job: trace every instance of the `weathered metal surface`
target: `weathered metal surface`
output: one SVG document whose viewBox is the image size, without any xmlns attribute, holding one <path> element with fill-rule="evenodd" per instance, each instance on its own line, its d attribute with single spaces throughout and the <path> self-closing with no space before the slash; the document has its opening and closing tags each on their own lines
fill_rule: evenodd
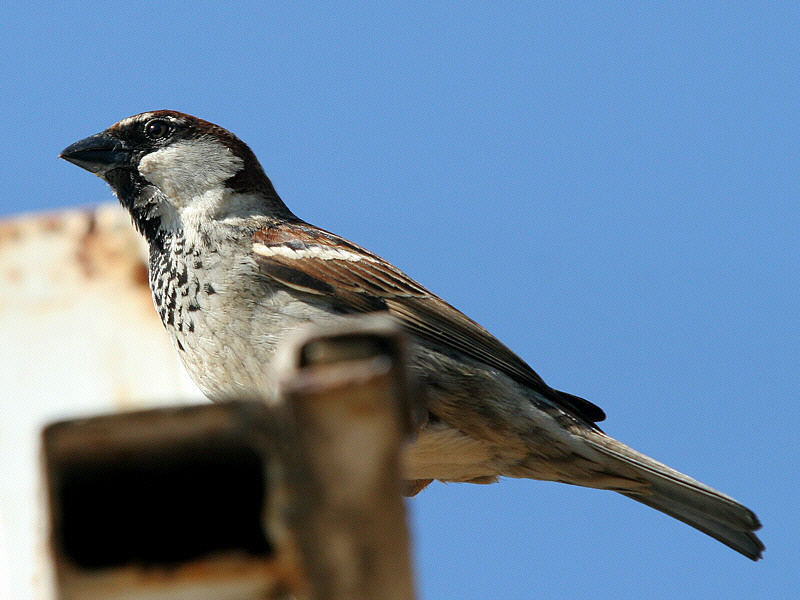
<svg viewBox="0 0 800 600">
<path fill-rule="evenodd" d="M 0 432 L 0 547 L 0 556 L 6 555 L 9 566 L 5 575 L 0 568 L 0 596 L 21 600 L 46 597 L 48 575 L 37 528 L 38 454 L 40 429 L 46 423 L 59 418 L 182 402 L 199 402 L 204 399 L 184 371 L 154 311 L 147 284 L 144 246 L 130 224 L 129 217 L 116 205 L 110 205 L 9 218 L 0 221 L 0 378 L 2 382 Z"/>
<path fill-rule="evenodd" d="M 50 544 L 55 575 L 54 596 L 59 600 L 175 600 L 179 598 L 245 600 L 286 597 L 288 585 L 296 579 L 290 568 L 280 562 L 263 524 L 263 515 L 271 510 L 268 502 L 270 449 L 268 437 L 270 416 L 264 404 L 253 402 L 162 409 L 109 415 L 82 420 L 60 422 L 47 427 L 43 434 L 43 461 L 48 502 Z"/>
<path fill-rule="evenodd" d="M 400 477 L 400 450 L 412 428 L 412 411 L 403 337 L 387 317 L 364 318 L 341 324 L 341 328 L 308 328 L 283 348 L 279 370 L 285 418 L 282 422 L 291 445 L 287 445 L 281 462 L 285 491 L 275 504 L 286 520 L 273 527 L 278 544 L 286 554 L 294 555 L 305 571 L 309 597 L 315 600 L 345 600 L 367 598 L 374 600 L 412 600 L 414 596 L 408 533 Z"/>
</svg>

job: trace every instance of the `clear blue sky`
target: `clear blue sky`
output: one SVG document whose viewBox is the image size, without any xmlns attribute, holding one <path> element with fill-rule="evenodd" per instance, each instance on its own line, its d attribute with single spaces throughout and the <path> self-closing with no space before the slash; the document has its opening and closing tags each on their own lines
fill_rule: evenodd
<svg viewBox="0 0 800 600">
<path fill-rule="evenodd" d="M 348 4 L 349 9 L 319 8 L 309 3 L 107 3 L 12 3 L 3 9 L 0 215 L 111 200 L 103 183 L 55 157 L 64 146 L 134 113 L 163 107 L 189 112 L 227 127 L 251 145 L 285 201 L 303 218 L 376 250 L 478 321 L 523 356 L 550 384 L 592 399 L 607 411 L 606 432 L 740 499 L 755 510 L 765 524 L 766 559 L 758 565 L 676 521 L 614 494 L 546 483 L 506 480 L 495 486 L 435 485 L 411 502 L 420 599 L 560 598 L 742 599 L 787 597 L 800 569 L 800 433 L 800 220 L 798 171 L 800 131 L 800 10 L 795 3 L 565 3 L 494 4 L 488 9 L 461 3 Z"/>
</svg>

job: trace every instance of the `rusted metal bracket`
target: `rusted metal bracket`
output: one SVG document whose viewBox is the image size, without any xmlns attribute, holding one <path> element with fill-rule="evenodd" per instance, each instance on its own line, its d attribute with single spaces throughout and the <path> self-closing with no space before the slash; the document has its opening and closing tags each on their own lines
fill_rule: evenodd
<svg viewBox="0 0 800 600">
<path fill-rule="evenodd" d="M 286 344 L 279 355 L 280 403 L 256 400 L 109 415 L 51 425 L 43 432 L 43 457 L 55 596 L 58 600 L 211 598 L 237 600 L 292 597 L 332 600 L 363 599 L 414 599 L 406 522 L 399 475 L 399 452 L 413 421 L 403 337 L 387 319 L 366 318 L 325 330 L 307 330 Z"/>
<path fill-rule="evenodd" d="M 279 371 L 284 408 L 288 413 L 282 422 L 288 429 L 285 439 L 293 441 L 280 463 L 286 470 L 279 479 L 286 483 L 284 506 L 288 509 L 284 524 L 292 534 L 286 536 L 276 535 L 276 539 L 289 541 L 287 552 L 298 556 L 308 576 L 309 594 L 314 599 L 339 600 L 368 598 L 374 600 L 410 600 L 414 598 L 407 525 L 400 477 L 399 456 L 402 445 L 411 431 L 413 415 L 404 339 L 394 324 L 387 317 L 375 317 L 345 322 L 336 329 L 307 329 L 287 345 Z"/>
</svg>

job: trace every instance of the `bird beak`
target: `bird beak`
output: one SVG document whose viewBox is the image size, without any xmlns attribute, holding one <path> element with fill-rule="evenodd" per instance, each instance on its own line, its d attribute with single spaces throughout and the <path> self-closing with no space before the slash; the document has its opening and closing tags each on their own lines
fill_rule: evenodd
<svg viewBox="0 0 800 600">
<path fill-rule="evenodd" d="M 98 176 L 102 177 L 111 170 L 130 165 L 131 151 L 125 148 L 123 142 L 105 133 L 99 133 L 74 143 L 63 150 L 58 156 Z"/>
</svg>

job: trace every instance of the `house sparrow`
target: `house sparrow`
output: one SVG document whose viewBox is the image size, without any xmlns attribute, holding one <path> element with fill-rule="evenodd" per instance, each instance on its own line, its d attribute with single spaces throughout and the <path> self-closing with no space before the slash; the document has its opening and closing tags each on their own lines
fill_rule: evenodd
<svg viewBox="0 0 800 600">
<path fill-rule="evenodd" d="M 209 122 L 178 112 L 164 110 L 135 115 L 64 149 L 60 156 L 107 181 L 149 245 L 149 280 L 156 309 L 189 374 L 212 401 L 276 393 L 269 367 L 280 341 L 302 324 L 332 322 L 352 314 L 387 311 L 410 336 L 410 366 L 423 385 L 428 418 L 406 451 L 404 473 L 413 488 L 420 489 L 431 480 L 489 483 L 501 476 L 555 481 L 616 491 L 685 522 L 756 561 L 765 547 L 753 532 L 761 527 L 756 516 L 735 500 L 632 449 L 604 434 L 596 424 L 606 417 L 601 409 L 584 399 L 549 387 L 528 365 L 490 333 L 382 258 L 336 235 L 309 224 L 294 215 L 281 200 L 250 148 L 228 131 Z"/>
</svg>

